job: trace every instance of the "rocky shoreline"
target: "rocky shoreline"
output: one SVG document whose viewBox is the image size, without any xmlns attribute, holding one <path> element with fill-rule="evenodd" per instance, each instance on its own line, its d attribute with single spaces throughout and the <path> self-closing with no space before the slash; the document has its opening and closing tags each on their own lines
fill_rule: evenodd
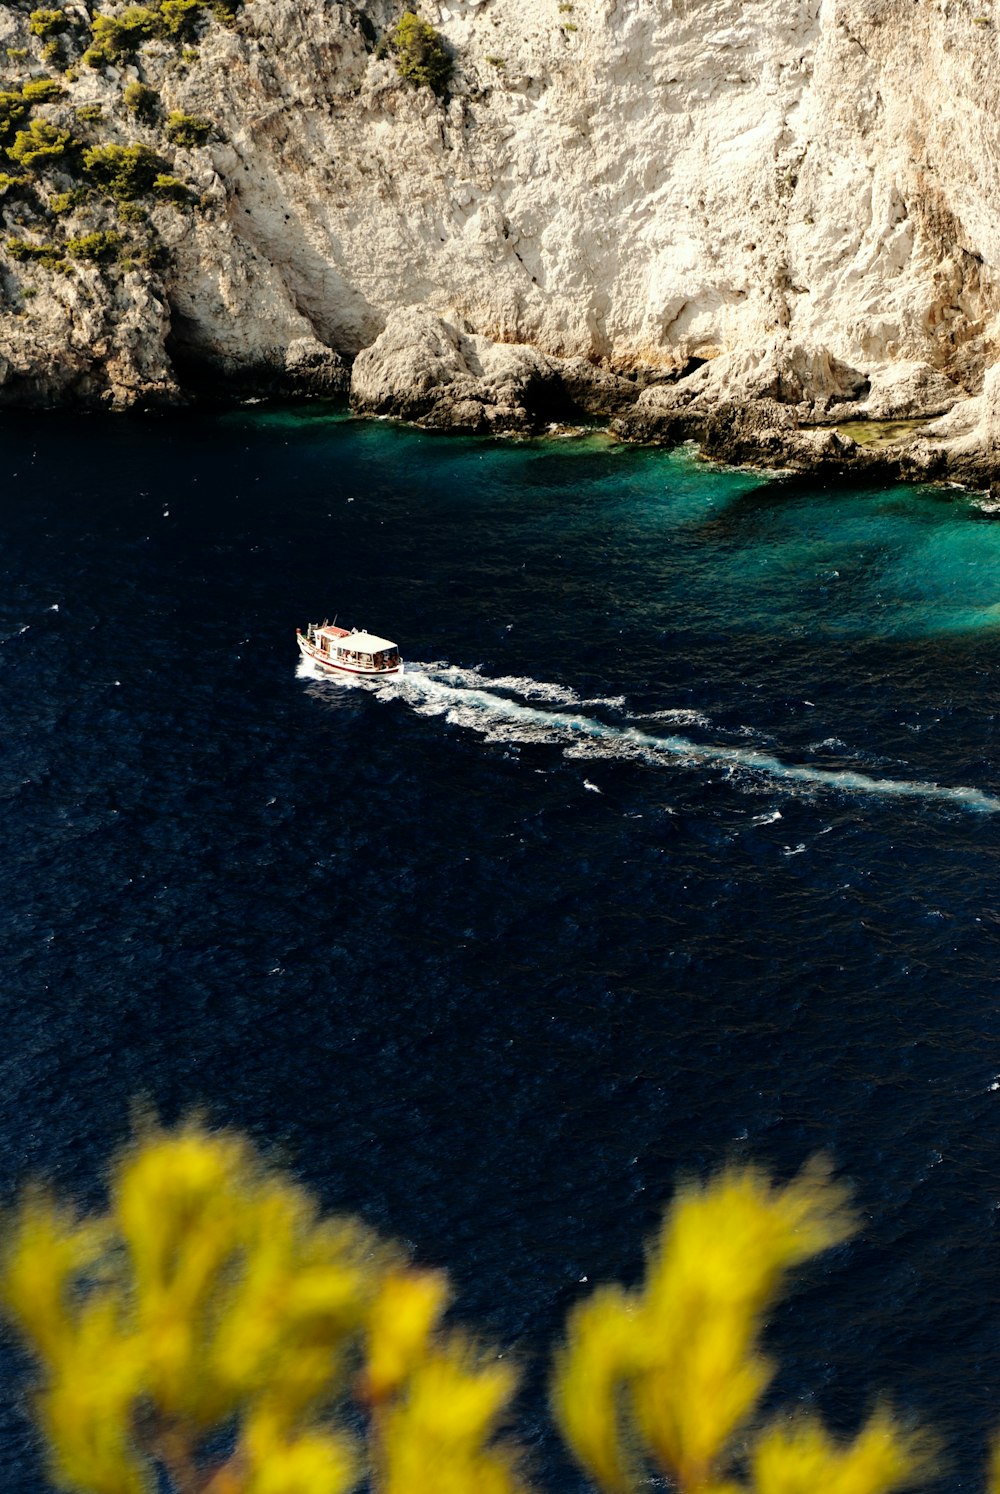
<svg viewBox="0 0 1000 1494">
<path fill-rule="evenodd" d="M 497 343 L 475 332 L 465 318 L 409 307 L 391 313 L 381 334 L 352 358 L 306 335 L 251 362 L 175 345 L 153 379 L 110 391 L 106 376 L 115 374 L 114 358 L 107 359 L 99 377 L 86 367 L 78 374 L 64 357 L 21 378 L 0 360 L 0 409 L 47 408 L 157 411 L 202 404 L 230 404 L 249 399 L 345 398 L 360 417 L 391 419 L 430 430 L 467 435 L 526 437 L 602 424 L 622 443 L 666 447 L 694 441 L 703 457 L 735 466 L 891 481 L 953 481 L 969 486 L 1000 489 L 1000 376 L 987 375 L 982 394 L 972 396 L 923 363 L 890 364 L 865 378 L 833 369 L 841 387 L 800 374 L 807 361 L 769 350 L 750 367 L 724 355 L 674 373 L 649 365 L 615 367 L 612 360 L 555 357 L 525 343 Z"/>
<path fill-rule="evenodd" d="M 350 403 L 356 414 L 397 419 L 429 429 L 484 435 L 537 435 L 554 426 L 605 420 L 619 441 L 664 446 L 695 440 L 704 456 L 728 463 L 801 472 L 846 473 L 912 481 L 950 479 L 984 487 L 1000 481 L 1000 444 L 992 435 L 998 423 L 994 382 L 980 396 L 972 396 L 923 363 L 895 364 L 866 378 L 840 376 L 842 388 L 809 398 L 809 384 L 783 370 L 774 353 L 738 382 L 724 356 L 670 379 L 654 368 L 619 370 L 580 358 L 558 359 L 523 344 L 496 344 L 477 334 L 459 317 L 446 318 L 413 307 L 392 315 L 382 336 L 355 358 L 350 375 Z"/>
<path fill-rule="evenodd" d="M 61 0 L 0 5 L 0 408 L 159 409 L 202 397 L 348 395 L 356 412 L 482 435 L 526 433 L 601 420 L 623 441 L 666 444 L 694 438 L 709 457 L 756 466 L 994 483 L 1000 470 L 1000 161 L 979 143 L 996 137 L 1000 80 L 991 20 L 960 0 L 916 8 L 901 1 L 725 0 L 640 7 L 602 0 L 340 0 Z M 419 58 L 403 35 L 423 37 Z"/>
</svg>

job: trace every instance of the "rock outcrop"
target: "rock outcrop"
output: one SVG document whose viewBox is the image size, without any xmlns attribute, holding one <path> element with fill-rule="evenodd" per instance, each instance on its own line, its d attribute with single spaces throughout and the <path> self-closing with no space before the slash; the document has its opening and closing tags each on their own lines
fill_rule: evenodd
<svg viewBox="0 0 1000 1494">
<path fill-rule="evenodd" d="M 380 336 L 354 360 L 351 379 L 351 403 L 360 414 L 392 416 L 431 427 L 482 433 L 527 432 L 628 408 L 637 397 L 636 383 L 579 359 L 566 360 L 548 356 L 525 344 L 498 344 L 476 334 L 461 317 L 444 318 L 415 307 L 393 312 Z"/>
<path fill-rule="evenodd" d="M 421 0 L 421 14 L 438 29 L 455 65 L 444 96 L 403 80 L 392 54 L 395 0 L 208 0 L 185 36 L 160 23 L 94 67 L 81 60 L 94 20 L 77 0 L 65 0 L 66 23 L 47 36 L 13 5 L 0 10 L 0 84 L 8 93 L 49 76 L 62 90 L 40 95 L 3 136 L 7 149 L 29 118 L 73 137 L 73 149 L 14 165 L 0 182 L 0 402 L 148 403 L 175 400 L 199 383 L 267 393 L 351 391 L 356 408 L 467 430 L 532 430 L 562 419 L 611 415 L 623 438 L 669 441 L 690 434 L 764 460 L 870 461 L 861 444 L 828 428 L 859 420 L 927 420 L 927 461 L 982 476 L 1000 472 L 991 372 L 1000 358 L 1000 157 L 988 149 L 1000 115 L 1000 64 L 993 13 L 964 0 L 573 0 Z M 143 146 L 158 158 L 159 177 L 132 206 L 85 175 L 88 148 Z M 90 261 L 69 246 L 106 233 L 120 246 Z M 100 14 L 122 17 L 125 4 L 99 0 Z"/>
</svg>

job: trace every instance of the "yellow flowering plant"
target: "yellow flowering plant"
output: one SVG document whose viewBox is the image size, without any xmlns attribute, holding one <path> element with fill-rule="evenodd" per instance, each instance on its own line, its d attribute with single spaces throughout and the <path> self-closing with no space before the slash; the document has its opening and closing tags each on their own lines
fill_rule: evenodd
<svg viewBox="0 0 1000 1494">
<path fill-rule="evenodd" d="M 552 1384 L 555 1414 L 577 1459 L 606 1494 L 630 1494 L 652 1464 L 683 1494 L 743 1494 L 732 1472 L 734 1437 L 746 1430 L 773 1375 L 773 1365 L 758 1347 L 762 1321 L 793 1267 L 851 1236 L 854 1226 L 844 1190 L 833 1182 L 822 1163 L 813 1163 L 788 1185 L 778 1187 L 756 1167 L 730 1167 L 706 1184 L 692 1183 L 680 1190 L 648 1255 L 644 1284 L 632 1292 L 603 1287 L 572 1313 Z M 886 1494 L 913 1482 L 930 1469 L 928 1439 L 908 1434 L 887 1412 L 878 1412 L 854 1443 L 842 1448 L 814 1421 L 767 1429 L 750 1448 L 749 1468 L 754 1494 Z"/>
<path fill-rule="evenodd" d="M 9 1222 L 0 1260 L 0 1297 L 8 1315 L 32 1348 L 42 1370 L 36 1404 L 55 1483 L 80 1494 L 153 1494 L 165 1478 L 176 1494 L 341 1494 L 374 1467 L 385 1490 L 416 1492 L 410 1471 L 416 1449 L 437 1489 L 472 1487 L 499 1494 L 515 1489 L 512 1460 L 490 1443 L 513 1388 L 513 1377 L 466 1343 L 435 1331 L 448 1295 L 443 1276 L 414 1270 L 355 1221 L 322 1218 L 304 1190 L 264 1166 L 244 1139 L 190 1122 L 173 1132 L 150 1130 L 114 1167 L 108 1214 L 83 1220 L 45 1193 L 31 1189 Z M 369 1451 L 344 1429 L 343 1402 L 352 1390 L 370 1413 Z"/>
<path fill-rule="evenodd" d="M 502 1433 L 517 1380 L 512 1365 L 448 1324 L 449 1289 L 443 1273 L 417 1269 L 355 1221 L 322 1217 L 307 1192 L 263 1163 L 244 1138 L 191 1121 L 172 1131 L 151 1127 L 116 1161 L 106 1213 L 83 1218 L 39 1188 L 30 1188 L 8 1218 L 0 1246 L 0 1303 L 40 1366 L 36 1408 L 56 1485 L 83 1494 L 343 1494 L 364 1479 L 374 1494 L 525 1494 L 521 1457 Z M 839 1442 L 812 1416 L 754 1426 L 774 1366 L 759 1347 L 763 1320 L 795 1267 L 850 1236 L 854 1226 L 844 1190 L 816 1163 L 783 1186 L 753 1167 L 730 1167 L 711 1180 L 682 1187 L 648 1251 L 644 1280 L 633 1290 L 602 1286 L 572 1313 L 553 1377 L 553 1407 L 569 1446 L 603 1494 L 631 1494 L 658 1472 L 681 1494 L 889 1494 L 924 1477 L 932 1467 L 932 1443 L 879 1407 L 853 1440 Z M 995 1455 L 988 1494 L 1000 1494 L 1000 1450 Z"/>
</svg>

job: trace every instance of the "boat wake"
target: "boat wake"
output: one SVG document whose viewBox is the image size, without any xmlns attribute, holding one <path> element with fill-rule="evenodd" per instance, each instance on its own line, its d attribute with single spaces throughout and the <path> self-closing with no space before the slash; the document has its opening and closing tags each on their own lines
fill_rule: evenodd
<svg viewBox="0 0 1000 1494">
<path fill-rule="evenodd" d="M 981 813 L 1000 813 L 1000 799 L 974 787 L 940 785 L 932 781 L 877 777 L 859 770 L 786 763 L 769 751 L 750 745 L 698 742 L 687 736 L 648 729 L 648 724 L 669 721 L 708 727 L 710 722 L 698 713 L 661 711 L 644 718 L 625 711 L 623 697 L 583 698 L 564 686 L 518 677 L 487 678 L 477 670 L 440 663 L 406 663 L 403 673 L 377 680 L 345 678 L 343 682 L 318 675 L 306 661 L 299 661 L 299 676 L 320 679 L 334 689 L 363 689 L 383 700 L 402 700 L 418 714 L 444 717 L 449 724 L 474 731 L 489 742 L 550 744 L 561 747 L 568 758 L 636 760 L 650 764 L 721 769 L 730 777 L 743 777 L 750 785 L 762 780 L 783 785 L 791 791 L 821 791 L 945 803 Z M 625 719 L 607 721 L 590 712 L 600 707 Z"/>
</svg>

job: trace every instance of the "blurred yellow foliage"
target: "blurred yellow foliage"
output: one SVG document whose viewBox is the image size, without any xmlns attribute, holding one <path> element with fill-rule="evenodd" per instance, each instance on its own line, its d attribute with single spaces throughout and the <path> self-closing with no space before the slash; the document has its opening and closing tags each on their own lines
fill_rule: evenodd
<svg viewBox="0 0 1000 1494">
<path fill-rule="evenodd" d="M 484 1451 L 515 1387 L 515 1372 L 495 1359 L 485 1361 L 468 1342 L 456 1336 L 427 1350 L 414 1366 L 399 1399 L 387 1409 L 382 1420 L 377 1484 L 384 1494 L 500 1494 L 515 1494 L 520 1487 L 513 1457 L 503 1450 Z"/>
<path fill-rule="evenodd" d="M 821 1487 L 827 1494 L 879 1494 L 912 1484 L 933 1470 L 933 1442 L 925 1435 L 905 1431 L 886 1410 L 877 1410 L 853 1442 L 839 1444 L 814 1417 L 802 1417 L 785 1426 L 770 1427 L 756 1442 L 752 1457 L 754 1486 L 761 1494 L 812 1494 Z"/>
<path fill-rule="evenodd" d="M 854 1227 L 844 1191 L 818 1162 L 782 1188 L 754 1167 L 728 1168 L 710 1182 L 681 1188 L 648 1255 L 645 1282 L 633 1293 L 604 1287 L 571 1315 L 566 1343 L 557 1360 L 552 1396 L 557 1417 L 579 1461 L 607 1494 L 624 1494 L 637 1486 L 651 1461 L 685 1494 L 736 1494 L 727 1463 L 734 1435 L 746 1426 L 772 1376 L 773 1366 L 757 1347 L 762 1318 L 793 1267 L 849 1237 Z M 885 1416 L 876 1418 L 849 1449 L 838 1449 L 816 1423 L 803 1423 L 795 1434 L 764 1433 L 751 1460 L 757 1494 L 799 1494 L 791 1473 L 784 1488 L 778 1475 L 811 1450 L 819 1477 L 810 1486 L 811 1494 L 876 1494 L 905 1485 L 928 1466 L 912 1442 Z"/>
<path fill-rule="evenodd" d="M 423 1356 L 431 1334 L 447 1303 L 447 1281 L 441 1273 L 391 1270 L 384 1276 L 369 1317 L 365 1389 L 370 1400 L 377 1403 L 399 1390 L 417 1361 Z"/>
<path fill-rule="evenodd" d="M 340 1494 L 358 1481 L 370 1460 L 384 1467 L 386 1484 L 399 1489 L 399 1425 L 440 1454 L 439 1474 L 456 1489 L 467 1479 L 485 1490 L 496 1488 L 500 1454 L 488 1444 L 514 1386 L 512 1373 L 431 1337 L 448 1298 L 444 1276 L 414 1270 L 355 1221 L 321 1218 L 312 1199 L 291 1181 L 267 1169 L 244 1139 L 190 1122 L 175 1131 L 151 1130 L 121 1157 L 112 1175 L 110 1211 L 101 1218 L 81 1220 L 38 1190 L 29 1192 L 7 1228 L 0 1264 L 0 1294 L 8 1314 L 34 1349 L 42 1369 L 37 1405 L 56 1482 L 81 1494 L 151 1494 L 164 1475 L 178 1494 Z M 371 1408 L 373 1448 L 368 1458 L 330 1415 L 354 1384 Z M 434 1422 L 435 1382 L 447 1397 L 448 1415 Z M 211 1434 L 228 1452 L 205 1453 Z"/>
<path fill-rule="evenodd" d="M 1000 1494 L 1000 1436 L 993 1441 L 990 1451 L 989 1473 L 988 1480 L 988 1494 Z"/>
<path fill-rule="evenodd" d="M 246 1140 L 190 1122 L 173 1131 L 151 1129 L 121 1156 L 113 1171 L 107 1214 L 83 1219 L 39 1189 L 30 1189 L 7 1222 L 0 1257 L 0 1301 L 40 1362 L 37 1410 L 57 1484 L 78 1494 L 150 1494 L 167 1486 L 178 1494 L 344 1494 L 365 1477 L 375 1494 L 524 1494 L 520 1456 L 500 1435 L 518 1379 L 512 1365 L 442 1323 L 450 1298 L 444 1274 L 416 1269 L 354 1221 L 322 1218 L 305 1190 L 263 1165 Z M 758 1347 L 762 1320 L 793 1268 L 852 1234 L 845 1193 L 818 1164 L 782 1187 L 750 1166 L 681 1188 L 647 1257 L 645 1279 L 634 1291 L 602 1286 L 573 1312 L 555 1370 L 552 1401 L 566 1440 L 583 1466 L 605 1494 L 632 1494 L 655 1468 L 685 1494 L 890 1494 L 929 1473 L 931 1444 L 879 1408 L 852 1442 L 838 1442 L 812 1417 L 776 1423 L 752 1435 L 750 1425 L 774 1368 Z M 1000 1451 L 994 1457 L 989 1494 L 1000 1494 Z"/>
</svg>

